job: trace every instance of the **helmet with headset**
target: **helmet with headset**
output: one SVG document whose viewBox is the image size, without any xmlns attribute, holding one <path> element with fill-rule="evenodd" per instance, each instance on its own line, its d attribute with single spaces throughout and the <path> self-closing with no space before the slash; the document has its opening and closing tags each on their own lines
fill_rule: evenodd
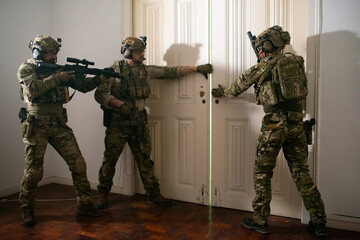
<svg viewBox="0 0 360 240">
<path fill-rule="evenodd" d="M 43 35 L 37 35 L 33 41 L 32 39 L 29 43 L 29 49 L 31 50 L 33 54 L 33 58 L 37 59 L 41 59 L 43 58 L 43 54 L 47 52 L 52 52 L 56 54 L 59 52 L 61 45 L 61 38 L 57 38 L 56 40 L 49 36 Z"/>
<path fill-rule="evenodd" d="M 290 36 L 289 32 L 283 30 L 281 26 L 276 25 L 272 27 L 267 29 L 260 34 L 258 36 L 255 41 L 255 45 L 256 49 L 260 50 L 260 49 L 268 53 L 276 51 L 280 49 L 284 49 L 286 45 L 290 44 Z"/>
<path fill-rule="evenodd" d="M 144 51 L 146 48 L 147 42 L 146 44 L 147 37 L 145 36 L 139 36 L 139 38 L 133 37 L 128 37 L 122 41 L 121 53 L 124 54 L 124 58 L 131 59 L 132 57 L 132 53 L 135 51 Z"/>
</svg>

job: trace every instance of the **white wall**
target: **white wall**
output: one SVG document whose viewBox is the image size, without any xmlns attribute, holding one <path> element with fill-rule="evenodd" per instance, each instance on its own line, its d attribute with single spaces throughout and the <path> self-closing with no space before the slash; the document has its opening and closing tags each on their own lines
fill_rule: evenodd
<svg viewBox="0 0 360 240">
<path fill-rule="evenodd" d="M 50 22 L 47 21 L 43 22 L 42 19 L 49 19 L 49 2 L 37 0 L 33 1 L 21 1 L 17 0 L 11 1 L 0 0 L 0 5 L 0 65 L 1 82 L 0 95 L 0 109 L 1 113 L 0 118 L 0 154 L 1 158 L 0 165 L 0 191 L 19 186 L 24 167 L 23 155 L 24 148 L 20 134 L 20 126 L 17 115 L 20 108 L 23 105 L 19 97 L 19 86 L 16 74 L 18 68 L 23 61 L 31 55 L 28 46 L 30 39 L 34 38 L 35 32 L 42 32 L 46 33 L 50 31 Z"/>
<path fill-rule="evenodd" d="M 49 35 L 55 38 L 60 36 L 63 40 L 61 50 L 58 55 L 58 64 L 66 64 L 66 57 L 85 58 L 95 62 L 95 68 L 103 68 L 111 65 L 113 61 L 120 58 L 120 52 L 121 40 L 131 33 L 131 0 L 109 0 L 105 1 L 97 0 L 64 0 L 60 1 L 52 0 L 47 1 L 41 0 L 0 0 L 0 72 L 2 83 L 0 90 L 0 154 L 2 158 L 0 162 L 0 196 L 17 191 L 24 168 L 24 147 L 20 134 L 20 126 L 17 115 L 20 107 L 26 105 L 19 99 L 19 86 L 16 74 L 18 68 L 23 61 L 32 56 L 28 46 L 29 41 L 39 34 Z M 94 92 L 84 94 L 77 92 L 71 102 L 65 105 L 68 111 L 69 125 L 74 132 L 87 163 L 88 177 L 93 186 L 98 182 L 97 173 L 101 165 L 104 148 L 103 138 L 105 129 L 102 125 L 102 113 L 98 103 L 93 99 Z M 45 158 L 45 172 L 44 179 L 55 175 L 56 177 L 70 179 L 70 173 L 66 164 L 49 145 Z"/>
<path fill-rule="evenodd" d="M 32 55 L 27 44 L 38 34 L 48 34 L 54 37 L 63 37 L 63 46 L 58 56 L 60 64 L 64 64 L 67 56 L 90 59 L 95 62 L 95 67 L 101 68 L 107 66 L 120 57 L 120 42 L 131 30 L 131 0 L 106 0 L 64 0 L 60 1 L 50 0 L 0 0 L 0 74 L 1 78 L 0 99 L 0 196 L 17 191 L 24 167 L 23 156 L 24 147 L 20 135 L 20 126 L 17 116 L 19 108 L 24 105 L 19 98 L 19 87 L 16 72 L 21 63 Z M 316 177 L 319 188 L 324 200 L 330 226 L 341 227 L 340 220 L 359 223 L 360 185 L 360 149 L 358 145 L 360 133 L 358 125 L 360 121 L 359 105 L 360 101 L 360 32 L 359 17 L 360 2 L 356 0 L 327 0 L 322 2 L 322 30 L 319 39 L 319 58 L 313 63 L 318 65 L 318 81 L 317 132 Z M 92 92 L 87 94 L 77 93 L 72 101 L 66 105 L 69 115 L 69 124 L 73 129 L 88 165 L 89 180 L 93 183 L 97 183 L 97 172 L 100 166 L 104 147 L 103 143 L 104 131 L 102 124 L 102 114 Z M 45 177 L 55 176 L 70 179 L 70 174 L 65 163 L 49 146 L 45 159 Z M 359 230 L 358 225 L 353 225 L 353 229 Z"/>
<path fill-rule="evenodd" d="M 322 13 L 322 33 L 320 37 L 320 64 L 319 77 L 318 132 L 318 173 L 319 187 L 324 200 L 330 226 L 340 226 L 337 220 L 347 221 L 360 223 L 360 152 L 359 142 L 360 138 L 360 114 L 359 109 L 360 95 L 360 16 L 358 12 L 360 8 L 360 2 L 356 0 L 327 0 L 322 2 L 323 6 Z M 354 226 L 354 230 L 360 231 L 360 224 Z"/>
</svg>

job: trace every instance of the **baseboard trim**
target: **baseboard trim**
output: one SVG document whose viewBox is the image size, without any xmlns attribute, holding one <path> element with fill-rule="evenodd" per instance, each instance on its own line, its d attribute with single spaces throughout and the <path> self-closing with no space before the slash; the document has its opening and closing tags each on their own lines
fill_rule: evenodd
<svg viewBox="0 0 360 240">
<path fill-rule="evenodd" d="M 73 185 L 73 183 L 72 179 L 71 179 L 56 177 L 53 176 L 53 177 L 44 178 L 39 182 L 38 187 L 41 186 L 47 185 L 53 183 L 71 186 Z M 19 192 L 20 186 L 21 185 L 14 187 L 6 189 L 0 191 L 0 198 L 15 194 Z M 125 195 L 130 195 L 128 194 L 129 193 L 125 194 L 124 188 L 122 187 L 113 186 L 111 190 L 112 193 L 123 194 Z M 90 185 L 91 189 L 96 190 L 97 190 L 97 187 L 98 183 L 90 182 Z"/>
<path fill-rule="evenodd" d="M 0 191 L 0 198 L 1 198 L 11 195 L 15 194 L 19 192 L 20 186 L 15 186 L 17 187 L 14 187 L 6 189 Z"/>
<path fill-rule="evenodd" d="M 328 227 L 345 230 L 351 231 L 360 232 L 360 223 L 351 222 L 338 220 L 330 219 L 328 219 L 327 223 L 327 227 Z"/>
<path fill-rule="evenodd" d="M 63 178 L 55 177 L 51 177 L 47 178 L 43 185 L 49 184 L 52 183 L 67 185 L 72 186 L 73 184 L 73 183 L 72 179 Z M 122 187 L 113 186 L 111 190 L 112 193 L 122 194 L 127 195 L 125 194 L 124 193 L 124 188 Z M 97 190 L 97 187 L 98 183 L 90 182 L 90 185 L 91 189 L 96 190 Z"/>
</svg>

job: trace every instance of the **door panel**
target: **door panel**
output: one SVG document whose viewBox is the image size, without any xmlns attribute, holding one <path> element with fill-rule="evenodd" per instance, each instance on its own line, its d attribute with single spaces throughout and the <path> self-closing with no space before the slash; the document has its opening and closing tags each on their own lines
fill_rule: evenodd
<svg viewBox="0 0 360 240">
<path fill-rule="evenodd" d="M 220 98 L 217 105 L 214 98 L 212 111 L 213 119 L 213 147 L 212 151 L 213 167 L 213 178 L 212 184 L 213 188 L 212 205 L 252 211 L 252 201 L 254 197 L 253 182 L 253 170 L 255 158 L 257 137 L 261 126 L 261 121 L 264 114 L 261 106 L 255 105 L 255 97 L 253 88 L 251 88 L 237 98 L 227 99 Z M 256 63 L 256 59 L 247 36 L 247 31 L 252 31 L 253 35 L 257 35 L 267 28 L 276 24 L 280 25 L 292 35 L 292 42 L 303 43 L 307 40 L 304 32 L 294 32 L 294 23 L 302 17 L 305 21 L 306 12 L 298 12 L 294 16 L 295 10 L 307 10 L 300 4 L 307 4 L 300 1 L 289 1 L 245 0 L 241 1 L 235 0 L 213 1 L 212 23 L 213 62 L 215 70 L 213 74 L 213 88 L 220 84 L 228 86 L 243 72 Z M 301 218 L 301 198 L 291 177 L 285 160 L 281 152 L 277 159 L 277 164 L 272 181 L 273 200 L 271 204 L 272 214 Z M 304 45 L 299 44 L 300 48 L 295 49 L 304 51 Z"/>
<path fill-rule="evenodd" d="M 174 199 L 236 209 L 252 211 L 252 200 L 254 196 L 253 183 L 253 170 L 257 139 L 263 115 L 262 107 L 255 104 L 254 89 L 250 89 L 237 98 L 216 100 L 210 97 L 211 88 L 221 84 L 228 86 L 243 72 L 257 62 L 246 33 L 250 30 L 257 35 L 269 26 L 279 24 L 292 35 L 290 50 L 296 49 L 296 53 L 304 56 L 306 45 L 306 26 L 300 23 L 306 20 L 306 1 L 296 0 L 180 0 L 169 1 L 153 0 L 134 0 L 133 5 L 134 36 L 148 35 L 147 64 L 165 65 L 169 66 L 202 64 L 210 61 L 210 55 L 214 68 L 212 79 L 212 86 L 199 74 L 193 74 L 180 79 L 168 80 L 154 80 L 151 85 L 152 91 L 148 104 L 151 109 L 149 120 L 153 146 L 152 156 L 155 163 L 155 173 L 159 179 L 163 195 Z M 301 199 L 290 176 L 286 162 L 281 152 L 278 157 L 273 179 L 273 189 L 272 214 L 299 218 L 301 210 Z M 138 185 L 137 192 L 142 192 L 142 186 Z M 210 137 L 212 142 L 210 151 Z M 212 108 L 210 113 L 210 100 Z M 206 195 L 211 191 L 211 196 Z"/>
<path fill-rule="evenodd" d="M 167 80 L 154 80 L 151 85 L 152 91 L 147 104 L 150 108 L 149 120 L 153 147 L 152 157 L 155 163 L 155 174 L 159 178 L 161 191 L 164 196 L 182 201 L 208 203 L 205 194 L 208 171 L 207 163 L 208 155 L 208 117 L 209 107 L 208 82 L 199 74 L 191 74 L 179 79 Z M 168 66 L 189 65 L 196 65 L 208 62 L 207 49 L 208 33 L 207 18 L 206 14 L 197 14 L 203 7 L 207 10 L 207 1 L 203 0 L 191 1 L 173 1 L 135 0 L 134 5 L 134 36 L 144 35 L 148 36 L 148 47 L 146 53 L 146 65 L 164 65 Z M 142 192 L 142 186 L 138 185 L 137 192 Z M 204 91 L 205 95 L 200 95 L 200 91 Z"/>
</svg>

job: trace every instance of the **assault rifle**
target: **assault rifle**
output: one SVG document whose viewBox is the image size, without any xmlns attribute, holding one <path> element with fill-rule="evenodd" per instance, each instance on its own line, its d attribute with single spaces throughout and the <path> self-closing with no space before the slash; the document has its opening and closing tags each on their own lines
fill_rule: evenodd
<svg viewBox="0 0 360 240">
<path fill-rule="evenodd" d="M 251 31 L 249 31 L 247 32 L 248 38 L 249 38 L 253 49 L 257 58 L 257 59 L 258 64 L 260 62 L 259 53 L 255 46 L 255 44 L 256 36 L 254 35 L 252 35 Z"/>
<path fill-rule="evenodd" d="M 85 59 L 81 60 L 76 58 L 67 57 L 67 62 L 74 63 L 73 65 L 68 64 L 62 65 L 60 65 L 52 63 L 41 62 L 37 63 L 36 68 L 36 73 L 42 73 L 50 71 L 60 70 L 65 71 L 74 71 L 76 75 L 77 78 L 83 78 L 84 74 L 97 75 L 95 76 L 103 75 L 107 77 L 111 77 L 120 78 L 124 79 L 124 76 L 116 72 L 111 68 L 99 69 L 95 68 L 91 68 L 87 67 L 90 65 L 94 65 L 95 63 L 87 60 Z"/>
</svg>

